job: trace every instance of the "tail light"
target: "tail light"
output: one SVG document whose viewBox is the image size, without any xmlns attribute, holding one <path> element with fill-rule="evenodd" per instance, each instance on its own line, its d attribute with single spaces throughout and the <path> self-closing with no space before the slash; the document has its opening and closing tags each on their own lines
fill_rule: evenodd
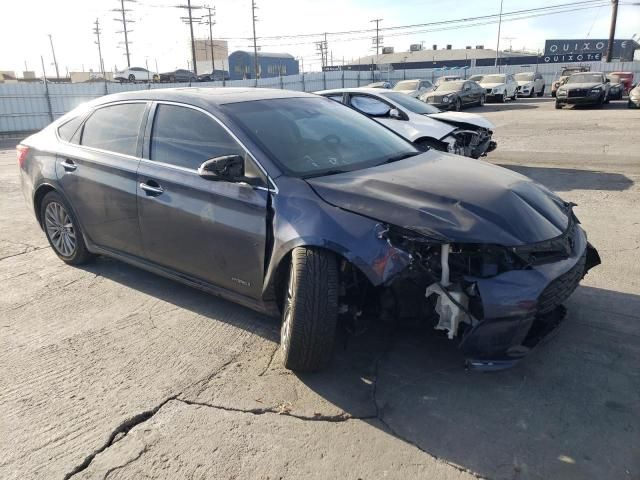
<svg viewBox="0 0 640 480">
<path fill-rule="evenodd" d="M 16 146 L 16 150 L 17 158 L 20 168 L 23 168 L 24 162 L 28 154 L 29 148 L 30 147 L 21 144 Z"/>
</svg>

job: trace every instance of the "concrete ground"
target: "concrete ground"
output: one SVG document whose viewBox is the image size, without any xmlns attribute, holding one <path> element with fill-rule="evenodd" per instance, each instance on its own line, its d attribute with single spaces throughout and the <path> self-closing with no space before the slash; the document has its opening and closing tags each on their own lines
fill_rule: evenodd
<svg viewBox="0 0 640 480">
<path fill-rule="evenodd" d="M 577 213 L 603 260 L 567 302 L 568 318 L 556 336 L 511 370 L 493 374 L 465 372 L 461 355 L 450 342 L 431 331 L 375 329 L 341 344 L 330 370 L 317 375 L 296 375 L 280 367 L 278 323 L 251 311 L 104 257 L 84 268 L 66 267 L 52 252 L 27 207 L 20 192 L 14 151 L 0 152 L 0 479 L 256 478 L 441 479 L 640 479 L 640 208 L 640 113 L 617 101 L 602 109 L 554 109 L 550 99 L 533 99 L 475 109 L 496 123 L 495 136 L 500 146 L 488 159 L 530 176 L 578 204 Z"/>
</svg>

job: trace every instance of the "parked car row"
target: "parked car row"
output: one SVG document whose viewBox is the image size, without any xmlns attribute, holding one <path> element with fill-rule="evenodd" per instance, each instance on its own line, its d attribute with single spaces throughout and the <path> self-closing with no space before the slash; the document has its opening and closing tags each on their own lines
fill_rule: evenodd
<svg viewBox="0 0 640 480">
<path fill-rule="evenodd" d="M 132 67 L 119 71 L 115 71 L 114 80 L 122 82 L 132 82 L 130 83 L 145 82 L 189 83 L 229 80 L 228 72 L 217 70 L 215 72 L 207 73 L 196 76 L 192 71 L 184 69 L 177 69 L 172 71 L 161 73 L 156 73 L 140 67 Z"/>
<path fill-rule="evenodd" d="M 464 134 L 489 143 L 492 125 L 475 115 L 437 111 L 425 103 L 396 91 L 375 89 L 327 91 L 319 95 L 283 90 L 244 88 L 192 88 L 131 91 L 103 97 L 71 111 L 16 147 L 21 185 L 26 200 L 58 258 L 71 265 L 84 264 L 97 255 L 109 256 L 280 318 L 281 357 L 286 368 L 302 371 L 320 370 L 330 362 L 338 328 L 357 331 L 376 319 L 399 322 L 411 318 L 430 326 L 459 348 L 472 368 L 494 370 L 513 366 L 558 327 L 566 313 L 563 304 L 587 272 L 601 262 L 574 213 L 572 204 L 520 174 L 485 162 L 419 146 L 400 127 L 436 122 L 447 145 L 459 145 Z"/>
</svg>

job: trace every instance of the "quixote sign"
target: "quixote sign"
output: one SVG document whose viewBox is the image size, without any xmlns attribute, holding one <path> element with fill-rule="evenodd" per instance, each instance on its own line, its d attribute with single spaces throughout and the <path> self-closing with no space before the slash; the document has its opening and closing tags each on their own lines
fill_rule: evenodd
<svg viewBox="0 0 640 480">
<path fill-rule="evenodd" d="M 593 52 L 591 53 L 568 54 L 566 55 L 546 55 L 542 58 L 544 63 L 563 63 L 574 62 L 597 61 L 602 61 L 602 53 L 598 52 Z"/>
<path fill-rule="evenodd" d="M 547 63 L 592 61 L 598 61 L 605 57 L 608 44 L 608 39 L 566 39 L 564 40 L 546 40 L 543 61 Z M 624 61 L 629 61 L 633 59 L 635 49 L 638 48 L 638 44 L 632 40 L 614 40 L 613 45 L 613 54 L 614 58 Z"/>
</svg>

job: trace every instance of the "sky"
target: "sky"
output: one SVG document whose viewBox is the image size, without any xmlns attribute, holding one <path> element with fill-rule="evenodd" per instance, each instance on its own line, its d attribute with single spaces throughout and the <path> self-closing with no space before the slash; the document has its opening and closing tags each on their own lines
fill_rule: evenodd
<svg viewBox="0 0 640 480">
<path fill-rule="evenodd" d="M 119 44 L 123 39 L 120 23 L 113 20 L 121 14 L 112 10 L 120 7 L 120 0 L 0 0 L 0 70 L 13 70 L 19 73 L 26 68 L 41 73 L 40 56 L 44 57 L 46 72 L 50 76 L 55 74 L 48 33 L 52 35 L 60 72 L 98 70 L 99 60 L 93 29 L 96 18 L 100 20 L 104 63 L 107 70 L 126 67 L 125 51 Z M 287 52 L 303 59 L 305 71 L 320 70 L 320 59 L 314 43 L 319 37 L 272 39 L 260 37 L 372 29 L 371 19 L 381 18 L 380 27 L 388 27 L 449 20 L 498 13 L 501 0 L 257 0 L 256 36 L 263 52 Z M 136 22 L 131 24 L 131 66 L 147 66 L 152 70 L 167 71 L 186 67 L 190 58 L 189 27 L 179 19 L 187 12 L 174 6 L 187 0 L 138 0 L 125 2 L 128 16 Z M 608 38 L 611 7 L 603 6 L 569 13 L 501 22 L 501 48 L 543 50 L 545 39 L 572 38 Z M 396 52 L 408 50 L 410 44 L 424 42 L 425 46 L 451 44 L 455 48 L 481 44 L 488 48 L 495 48 L 497 40 L 497 24 L 434 31 L 434 27 L 409 35 L 393 36 L 383 31 L 384 46 L 394 46 Z M 216 6 L 215 38 L 229 38 L 229 51 L 252 49 L 251 0 L 193 0 L 191 4 Z M 335 65 L 373 53 L 371 32 L 328 37 L 328 49 Z M 640 33 L 640 1 L 620 0 L 616 38 L 627 38 Z M 503 12 L 568 3 L 577 0 L 503 0 Z M 208 38 L 208 25 L 194 25 L 196 37 Z"/>
</svg>

